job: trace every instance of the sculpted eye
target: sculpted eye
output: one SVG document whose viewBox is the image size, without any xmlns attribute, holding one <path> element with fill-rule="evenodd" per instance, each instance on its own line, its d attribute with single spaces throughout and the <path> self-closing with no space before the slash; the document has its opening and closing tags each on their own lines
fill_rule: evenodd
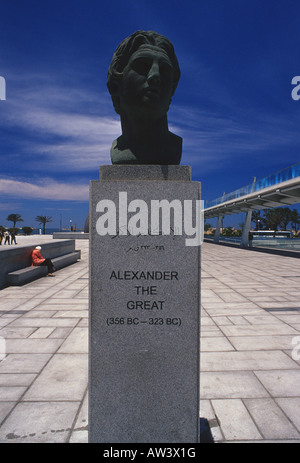
<svg viewBox="0 0 300 463">
<path fill-rule="evenodd" d="M 132 65 L 131 65 L 133 70 L 141 75 L 142 75 L 146 76 L 149 72 L 151 68 L 151 60 L 146 58 L 138 58 L 133 61 Z"/>
<path fill-rule="evenodd" d="M 161 63 L 160 64 L 160 70 L 161 74 L 166 74 L 164 75 L 170 74 L 172 73 L 172 69 L 171 65 L 167 64 L 169 63 L 163 62 Z"/>
</svg>

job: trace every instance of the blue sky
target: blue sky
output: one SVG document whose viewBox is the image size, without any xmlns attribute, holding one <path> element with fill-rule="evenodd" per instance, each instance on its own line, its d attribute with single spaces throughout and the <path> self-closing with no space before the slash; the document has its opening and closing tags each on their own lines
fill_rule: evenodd
<svg viewBox="0 0 300 463">
<path fill-rule="evenodd" d="M 51 227 L 68 226 L 70 221 L 82 228 L 88 212 L 89 180 L 98 178 L 99 166 L 111 163 L 109 154 L 112 141 L 121 134 L 119 117 L 114 111 L 106 85 L 107 70 L 116 47 L 127 36 L 139 29 L 154 30 L 166 36 L 172 41 L 181 69 L 181 78 L 168 115 L 170 129 L 183 138 L 182 165 L 192 165 L 192 178 L 202 182 L 203 199 L 211 200 L 252 182 L 253 177 L 260 179 L 300 161 L 300 102 L 292 99 L 292 78 L 300 74 L 300 37 L 299 30 L 300 2 L 296 0 L 186 0 L 182 2 L 170 0 L 64 0 L 41 1 L 11 0 L 0 5 L 0 74 L 6 80 L 6 101 L 0 100 L 0 224 L 8 227 L 7 214 L 20 212 L 25 222 L 19 225 L 39 226 L 34 219 L 39 214 L 53 217 Z M 224 219 L 224 225 L 241 223 L 243 216 L 232 216 Z"/>
</svg>

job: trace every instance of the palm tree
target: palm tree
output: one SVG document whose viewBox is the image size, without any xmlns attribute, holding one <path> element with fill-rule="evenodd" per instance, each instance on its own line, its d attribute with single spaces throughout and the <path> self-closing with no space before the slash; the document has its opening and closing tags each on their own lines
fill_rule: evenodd
<svg viewBox="0 0 300 463">
<path fill-rule="evenodd" d="M 43 225 L 43 234 L 45 234 L 45 230 L 46 224 L 47 223 L 53 222 L 52 217 L 46 216 L 38 216 L 34 219 L 38 222 Z"/>
<path fill-rule="evenodd" d="M 20 214 L 11 214 L 9 215 L 8 216 L 6 220 L 9 221 L 13 222 L 13 227 L 15 230 L 16 224 L 17 222 L 21 222 L 24 220 L 22 219 Z"/>
</svg>

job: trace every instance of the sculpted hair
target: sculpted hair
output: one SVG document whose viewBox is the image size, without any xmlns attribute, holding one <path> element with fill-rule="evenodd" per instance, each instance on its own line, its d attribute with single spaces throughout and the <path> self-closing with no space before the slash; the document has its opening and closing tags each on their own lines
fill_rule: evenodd
<svg viewBox="0 0 300 463">
<path fill-rule="evenodd" d="M 132 54 L 136 52 L 141 45 L 147 45 L 147 44 L 161 48 L 166 52 L 173 66 L 173 79 L 174 77 L 172 96 L 175 92 L 180 78 L 180 70 L 177 58 L 172 44 L 169 39 L 153 31 L 145 31 L 139 30 L 122 41 L 115 51 L 108 70 L 107 81 L 107 87 L 111 95 L 115 110 L 118 113 L 119 100 L 118 95 L 119 87 L 119 83 L 123 75 L 123 71 L 127 64 Z"/>
</svg>

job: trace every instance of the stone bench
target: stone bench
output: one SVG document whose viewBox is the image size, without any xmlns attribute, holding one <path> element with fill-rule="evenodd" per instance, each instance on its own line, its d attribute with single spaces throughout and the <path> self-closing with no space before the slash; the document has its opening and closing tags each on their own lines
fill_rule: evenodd
<svg viewBox="0 0 300 463">
<path fill-rule="evenodd" d="M 80 251 L 75 251 L 75 240 L 52 240 L 48 242 L 39 242 L 37 237 L 36 243 L 25 246 L 14 246 L 8 247 L 0 246 L 0 289 L 12 284 L 23 284 L 47 273 L 47 268 L 39 267 L 31 267 L 32 261 L 31 255 L 36 246 L 40 244 L 42 248 L 41 254 L 45 258 L 50 258 L 55 264 L 55 268 L 59 269 L 63 267 L 75 263 L 80 257 Z"/>
<path fill-rule="evenodd" d="M 8 273 L 8 284 L 12 286 L 20 286 L 36 279 L 42 276 L 46 276 L 48 271 L 47 266 L 31 266 L 12 272 Z M 51 259 L 53 263 L 56 270 L 64 267 L 76 262 L 80 257 L 80 251 L 76 251 L 56 258 Z"/>
<path fill-rule="evenodd" d="M 53 235 L 53 239 L 76 239 L 74 240 L 81 239 L 89 239 L 89 233 L 79 232 L 54 232 Z"/>
</svg>

